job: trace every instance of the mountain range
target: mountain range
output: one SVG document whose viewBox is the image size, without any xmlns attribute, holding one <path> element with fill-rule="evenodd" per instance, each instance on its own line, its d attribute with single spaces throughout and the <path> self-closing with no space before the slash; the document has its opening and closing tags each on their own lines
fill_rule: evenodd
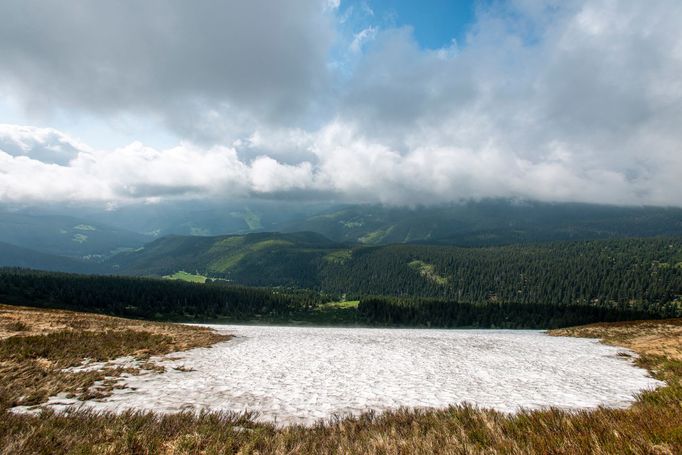
<svg viewBox="0 0 682 455">
<path fill-rule="evenodd" d="M 188 225 L 186 215 L 175 217 L 181 212 L 162 207 L 150 208 L 153 213 L 143 216 L 140 206 L 103 213 L 84 212 L 69 216 L 26 210 L 0 211 L 0 265 L 90 273 L 109 273 L 166 276 L 181 271 L 257 285 L 278 285 L 317 286 L 328 265 L 345 261 L 349 253 L 364 255 L 372 249 L 362 247 L 396 245 L 439 245 L 442 251 L 453 253 L 457 251 L 446 247 L 478 248 L 511 245 L 538 245 L 556 242 L 682 236 L 682 209 L 650 207 L 621 207 L 584 204 L 556 204 L 502 200 L 485 200 L 441 206 L 407 208 L 370 205 L 292 207 L 284 202 L 279 210 L 270 203 L 246 206 L 234 205 L 223 211 L 218 207 L 204 207 L 191 213 L 195 216 Z M 105 223 L 107 219 L 116 221 L 113 225 Z M 144 232 L 126 228 L 150 229 Z M 274 226 L 277 232 L 267 231 Z M 384 247 L 383 252 L 394 251 Z M 163 225 L 164 229 L 151 229 Z"/>
</svg>

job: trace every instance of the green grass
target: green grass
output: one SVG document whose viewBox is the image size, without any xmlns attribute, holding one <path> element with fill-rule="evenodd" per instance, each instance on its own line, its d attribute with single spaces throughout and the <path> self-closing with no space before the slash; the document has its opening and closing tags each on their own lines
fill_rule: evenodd
<svg viewBox="0 0 682 455">
<path fill-rule="evenodd" d="M 342 250 L 334 251 L 324 256 L 324 259 L 329 262 L 343 264 L 352 258 L 352 250 L 348 249 Z"/>
<path fill-rule="evenodd" d="M 361 227 L 365 224 L 361 221 L 342 221 L 340 222 L 345 228 L 349 229 Z"/>
<path fill-rule="evenodd" d="M 329 302 L 317 308 L 338 309 L 357 309 L 360 300 L 351 300 L 353 301 L 349 301 Z"/>
<path fill-rule="evenodd" d="M 219 258 L 211 262 L 208 266 L 208 270 L 214 272 L 219 273 L 223 273 L 234 267 L 246 256 L 246 252 L 237 252 L 239 253 L 232 254 L 225 256 Z"/>
<path fill-rule="evenodd" d="M 431 281 L 439 285 L 446 285 L 448 281 L 447 277 L 442 276 L 438 274 L 435 270 L 435 266 L 431 264 L 426 263 L 420 260 L 415 260 L 408 263 L 408 266 L 418 271 L 422 276 Z"/>
<path fill-rule="evenodd" d="M 390 225 L 390 227 L 384 230 L 379 230 L 368 233 L 358 239 L 359 242 L 365 244 L 375 244 L 381 242 L 387 235 L 391 233 L 394 227 Z"/>
<path fill-rule="evenodd" d="M 273 249 L 290 247 L 295 246 L 293 242 L 287 240 L 277 239 L 270 239 L 264 240 L 247 245 L 245 236 L 234 236 L 216 242 L 207 253 L 212 259 L 207 266 L 207 270 L 213 273 L 219 274 L 224 273 L 237 266 L 242 259 L 248 255 L 254 253 Z"/>
<path fill-rule="evenodd" d="M 293 242 L 285 240 L 277 239 L 269 239 L 263 241 L 257 242 L 251 245 L 249 248 L 252 251 L 260 251 L 268 249 L 283 247 L 287 247 L 294 246 Z"/>
<path fill-rule="evenodd" d="M 79 243 L 83 243 L 87 241 L 88 240 L 88 236 L 84 234 L 75 234 L 72 239 L 72 241 Z"/>
<path fill-rule="evenodd" d="M 231 249 L 235 247 L 243 244 L 245 240 L 244 236 L 235 236 L 229 237 L 215 242 L 209 251 L 209 253 L 215 253 Z"/>
<path fill-rule="evenodd" d="M 205 283 L 208 277 L 201 275 L 197 274 L 193 274 L 183 271 L 179 271 L 171 275 L 162 276 L 164 279 L 177 280 L 195 283 Z"/>
</svg>

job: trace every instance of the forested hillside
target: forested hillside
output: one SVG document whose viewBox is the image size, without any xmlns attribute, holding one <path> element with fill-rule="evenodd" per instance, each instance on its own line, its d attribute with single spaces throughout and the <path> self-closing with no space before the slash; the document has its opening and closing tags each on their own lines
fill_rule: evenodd
<svg viewBox="0 0 682 455">
<path fill-rule="evenodd" d="M 682 293 L 682 238 L 666 238 L 560 242 L 538 245 L 519 245 L 479 248 L 425 245 L 345 246 L 333 243 L 315 234 L 262 234 L 226 237 L 172 237 L 159 240 L 139 251 L 114 257 L 111 271 L 122 274 L 153 275 L 164 276 L 181 270 L 226 280 L 245 285 L 305 288 L 357 297 L 368 295 L 415 296 L 442 298 L 457 302 L 479 302 L 573 304 L 639 303 L 648 305 L 679 304 Z"/>
<path fill-rule="evenodd" d="M 682 307 L 682 237 L 573 241 L 472 248 L 443 245 L 406 244 L 367 246 L 337 243 L 313 232 L 294 233 L 255 233 L 244 235 L 211 237 L 175 236 L 162 238 L 134 251 L 122 253 L 100 264 L 85 263 L 38 253 L 0 244 L 0 265 L 16 264 L 45 269 L 116 275 L 189 277 L 201 281 L 219 281 L 191 291 L 192 296 L 198 295 L 223 316 L 238 317 L 238 313 L 215 304 L 215 296 L 201 293 L 214 292 L 226 283 L 279 289 L 288 292 L 306 290 L 360 300 L 372 295 L 408 298 L 415 302 L 420 298 L 431 298 L 446 302 L 471 305 L 490 304 L 585 306 L 672 315 Z M 161 306 L 160 314 L 176 317 L 186 314 L 212 314 L 203 303 L 173 303 L 166 309 L 164 302 L 183 297 L 152 297 L 139 282 L 133 279 L 115 284 L 131 291 L 114 301 L 134 300 L 136 292 L 148 296 L 150 302 L 130 305 L 139 309 L 139 313 L 113 313 L 152 317 L 151 308 Z M 440 307 L 420 303 L 418 308 L 392 302 L 376 315 L 376 323 L 385 323 L 385 314 L 392 314 L 396 308 L 405 313 L 415 312 L 413 324 L 425 324 L 432 320 L 420 313 L 425 307 L 438 312 Z M 114 292 L 106 278 L 90 281 Z M 567 320 L 572 318 L 554 314 L 552 309 L 542 320 L 547 322 L 556 317 Z M 184 283 L 177 283 L 177 296 L 185 296 L 187 291 Z M 160 280 L 152 280 L 147 286 L 157 290 Z M 285 304 L 286 314 L 299 311 Z M 29 284 L 30 280 L 23 283 L 31 289 L 42 289 Z M 119 312 L 123 303 L 112 304 Z M 250 314 L 262 314 L 253 308 Z"/>
<path fill-rule="evenodd" d="M 0 268 L 0 302 L 5 303 L 88 311 L 135 318 L 174 320 L 209 319 L 219 317 L 248 318 L 257 315 L 280 316 L 314 307 L 324 301 L 318 293 L 301 291 L 287 293 L 269 290 L 226 285 L 221 283 L 197 284 L 168 280 L 126 277 L 83 275 L 57 273 L 11 268 Z"/>
<path fill-rule="evenodd" d="M 237 283 L 260 286 L 290 286 L 302 288 L 320 288 L 318 279 L 320 259 L 330 252 L 342 246 L 318 234 L 307 232 L 289 234 L 271 233 L 257 233 L 242 235 L 209 237 L 175 236 L 166 237 L 153 242 L 138 250 L 117 255 L 102 266 L 101 272 L 106 273 L 116 273 L 130 275 L 169 275 L 181 270 L 213 277 L 228 279 Z"/>
<path fill-rule="evenodd" d="M 334 296 L 303 290 L 299 291 L 241 287 L 218 282 L 199 284 L 157 279 L 108 276 L 80 275 L 5 268 L 0 270 L 0 303 L 15 304 L 93 312 L 137 318 L 180 321 L 212 321 L 283 323 L 301 323 L 329 325 L 405 326 L 428 327 L 527 328 L 533 329 L 562 327 L 593 322 L 641 319 L 656 319 L 681 315 L 677 305 L 587 304 L 560 305 L 547 303 L 532 304 L 487 302 L 456 302 L 439 299 L 380 297 L 365 296 L 358 302 L 330 302 Z"/>
<path fill-rule="evenodd" d="M 612 322 L 617 321 L 677 317 L 682 314 L 679 307 L 674 305 L 652 306 L 631 306 L 627 304 L 596 305 L 580 304 L 563 305 L 506 303 L 487 302 L 475 304 L 436 299 L 369 297 L 360 301 L 357 311 L 360 318 L 370 324 L 393 326 L 445 327 L 467 327 L 515 329 L 524 328 L 540 329 L 564 327 L 595 322 Z"/>
<path fill-rule="evenodd" d="M 345 261 L 327 261 L 321 272 L 321 289 L 353 294 L 410 295 L 441 297 L 460 302 L 485 302 L 549 303 L 558 304 L 620 302 L 638 301 L 656 304 L 679 300 L 682 295 L 682 239 L 631 239 L 625 240 L 563 242 L 544 245 L 512 246 L 484 248 L 463 248 L 432 246 L 397 245 L 354 249 Z"/>
</svg>

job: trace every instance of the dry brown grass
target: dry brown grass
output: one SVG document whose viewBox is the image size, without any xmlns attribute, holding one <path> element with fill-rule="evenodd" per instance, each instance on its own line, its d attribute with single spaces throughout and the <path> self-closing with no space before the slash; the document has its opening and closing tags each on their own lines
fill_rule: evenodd
<svg viewBox="0 0 682 455">
<path fill-rule="evenodd" d="M 181 351 L 196 347 L 209 346 L 228 337 L 216 333 L 210 329 L 176 324 L 127 319 L 103 315 L 62 310 L 43 309 L 0 304 L 0 340 L 12 336 L 46 335 L 51 333 L 63 331 L 75 331 L 94 332 L 111 331 L 118 332 L 127 330 L 155 334 L 170 337 L 170 350 Z"/>
<path fill-rule="evenodd" d="M 675 360 L 682 360 L 682 318 L 656 321 L 635 321 L 593 324 L 583 326 L 549 331 L 552 336 L 568 336 L 590 338 L 599 338 L 605 343 L 625 347 L 633 350 L 641 355 L 666 357 Z"/>
<path fill-rule="evenodd" d="M 158 367 L 148 362 L 137 367 L 111 367 L 93 371 L 68 372 L 63 369 L 80 365 L 86 358 L 92 361 L 108 361 L 123 356 L 131 356 L 141 360 L 157 355 L 210 345 L 229 338 L 205 328 L 131 320 L 100 315 L 57 310 L 48 310 L 0 305 L 0 410 L 19 405 L 36 405 L 59 393 L 87 398 L 106 395 L 116 383 L 105 379 L 119 376 L 123 373 L 138 373 L 142 366 L 146 369 L 153 369 Z M 92 390 L 91 386 L 98 381 L 104 381 L 97 390 Z"/>
<path fill-rule="evenodd" d="M 508 415 L 463 405 L 435 411 L 403 410 L 377 415 L 371 414 L 307 428 L 297 426 L 278 429 L 271 425 L 254 423 L 250 416 L 217 413 L 160 415 L 149 413 L 99 414 L 83 411 L 59 415 L 47 411 L 39 416 L 16 415 L 8 412 L 0 416 L 0 454 L 69 453 L 212 454 L 216 453 L 309 454 L 583 454 L 591 453 L 614 454 L 682 454 L 682 360 L 666 353 L 680 349 L 677 328 L 682 324 L 680 320 L 661 323 L 606 324 L 552 332 L 556 335 L 594 335 L 635 350 L 642 356 L 637 362 L 668 382 L 670 386 L 642 394 L 630 409 L 601 409 L 577 412 L 569 412 L 553 409 Z"/>
</svg>

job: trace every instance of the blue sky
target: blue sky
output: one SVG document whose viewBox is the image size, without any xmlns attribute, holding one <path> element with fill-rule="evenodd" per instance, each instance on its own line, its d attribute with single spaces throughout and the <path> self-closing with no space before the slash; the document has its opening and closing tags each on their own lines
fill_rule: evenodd
<svg viewBox="0 0 682 455">
<path fill-rule="evenodd" d="M 434 49 L 448 46 L 454 39 L 462 43 L 469 27 L 474 19 L 476 1 L 470 0 L 427 0 L 423 1 L 405 0 L 342 0 L 340 8 L 342 14 L 349 8 L 366 11 L 370 17 L 366 18 L 367 22 L 379 27 L 404 26 L 412 27 L 415 38 L 422 48 Z"/>
</svg>

